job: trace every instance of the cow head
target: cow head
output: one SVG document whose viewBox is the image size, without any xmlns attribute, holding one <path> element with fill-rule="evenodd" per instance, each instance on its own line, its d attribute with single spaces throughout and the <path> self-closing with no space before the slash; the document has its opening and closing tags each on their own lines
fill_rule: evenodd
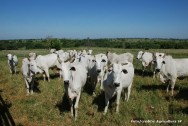
<svg viewBox="0 0 188 126">
<path fill-rule="evenodd" d="M 107 56 L 103 54 L 97 54 L 99 55 L 95 55 L 95 60 L 94 60 L 96 63 L 96 69 L 99 74 L 102 70 L 103 71 L 104 68 L 107 64 Z"/>
<path fill-rule="evenodd" d="M 154 62 L 156 66 L 155 68 L 157 72 L 160 72 L 161 69 L 163 64 L 165 64 L 165 63 L 164 59 L 165 55 L 164 53 L 160 53 L 156 52 L 155 55 L 155 61 Z"/>
<path fill-rule="evenodd" d="M 88 55 L 92 55 L 93 50 L 89 49 L 87 53 Z"/>
<path fill-rule="evenodd" d="M 141 59 L 144 53 L 143 51 L 139 51 L 137 55 L 137 58 L 138 60 Z"/>
<path fill-rule="evenodd" d="M 35 74 L 39 73 L 39 69 L 38 69 L 36 60 L 32 60 L 34 59 L 30 60 L 32 59 L 28 59 L 29 61 L 29 68 L 32 73 Z"/>
<path fill-rule="evenodd" d="M 69 84 L 71 76 L 71 69 L 72 71 L 70 64 L 71 66 L 70 62 L 62 62 L 61 64 L 61 68 L 60 68 L 62 72 L 61 73 L 63 77 L 64 81 L 64 84 L 67 85 Z"/>
<path fill-rule="evenodd" d="M 127 65 L 130 63 L 125 63 L 119 64 L 115 63 L 112 65 L 113 79 L 113 84 L 115 87 L 119 87 L 122 82 L 122 78 L 128 73 L 127 69 Z"/>
<path fill-rule="evenodd" d="M 12 60 L 13 59 L 13 55 L 11 54 L 7 54 L 7 56 L 8 60 Z"/>
</svg>

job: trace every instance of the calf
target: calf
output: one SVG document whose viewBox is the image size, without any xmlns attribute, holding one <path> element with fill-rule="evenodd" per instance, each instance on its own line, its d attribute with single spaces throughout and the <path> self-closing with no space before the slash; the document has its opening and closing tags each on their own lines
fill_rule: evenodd
<svg viewBox="0 0 188 126">
<path fill-rule="evenodd" d="M 18 63 L 18 59 L 16 55 L 10 54 L 7 55 L 8 60 L 8 64 L 11 75 L 12 74 L 16 73 L 16 67 Z"/>
<path fill-rule="evenodd" d="M 33 73 L 30 69 L 30 64 L 28 58 L 24 58 L 22 61 L 22 65 L 21 69 L 22 73 L 25 83 L 26 87 L 27 95 L 32 94 L 33 94 L 33 89 L 34 79 L 35 75 L 34 77 L 34 71 Z"/>
</svg>

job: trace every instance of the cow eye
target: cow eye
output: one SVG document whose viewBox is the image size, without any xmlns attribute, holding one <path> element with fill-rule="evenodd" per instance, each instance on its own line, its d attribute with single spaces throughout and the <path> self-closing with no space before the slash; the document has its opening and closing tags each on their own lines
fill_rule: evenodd
<svg viewBox="0 0 188 126">
<path fill-rule="evenodd" d="M 92 62 L 96 62 L 96 60 L 92 60 Z"/>
<path fill-rule="evenodd" d="M 161 53 L 159 56 L 161 57 Z"/>
<path fill-rule="evenodd" d="M 156 63 L 157 63 L 155 59 L 153 62 Z"/>
<path fill-rule="evenodd" d="M 121 71 L 125 74 L 127 74 L 128 73 L 126 69 L 124 69 Z"/>
<path fill-rule="evenodd" d="M 165 64 L 165 61 L 162 61 L 163 64 Z"/>
<path fill-rule="evenodd" d="M 104 60 L 103 58 L 101 62 L 106 62 L 105 58 Z"/>
</svg>

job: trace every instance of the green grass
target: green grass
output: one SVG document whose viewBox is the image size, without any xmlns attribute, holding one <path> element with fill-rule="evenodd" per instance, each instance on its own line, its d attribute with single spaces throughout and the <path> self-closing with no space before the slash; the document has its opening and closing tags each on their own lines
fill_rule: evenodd
<svg viewBox="0 0 188 126">
<path fill-rule="evenodd" d="M 25 57 L 27 57 L 28 53 L 32 51 L 38 54 L 46 54 L 50 51 L 46 50 L 9 50 L 5 51 L 0 51 L 0 59 L 1 57 L 0 66 L 0 94 L 3 100 L 0 101 L 0 109 L 9 108 L 5 112 L 1 110 L 0 124 L 2 119 L 4 122 L 6 117 L 8 120 L 13 119 L 16 125 L 25 126 L 46 126 L 73 125 L 78 126 L 87 125 L 102 125 L 106 126 L 125 125 L 129 126 L 144 125 L 160 125 L 157 123 L 142 124 L 136 123 L 131 123 L 131 120 L 155 120 L 153 121 L 162 120 L 181 120 L 183 121 L 179 124 L 183 126 L 188 124 L 188 84 L 187 86 L 188 79 L 186 78 L 183 80 L 178 80 L 175 86 L 175 92 L 174 97 L 170 97 L 166 92 L 166 85 L 162 84 L 158 79 L 154 79 L 150 76 L 143 77 L 139 75 L 135 75 L 132 90 L 129 101 L 127 102 L 124 101 L 124 96 L 123 94 L 120 103 L 120 113 L 118 114 L 115 113 L 115 109 L 116 105 L 114 100 L 109 108 L 107 115 L 103 116 L 104 102 L 104 95 L 97 86 L 97 96 L 95 97 L 89 95 L 87 90 L 84 90 L 81 96 L 78 113 L 78 120 L 76 121 L 73 120 L 70 115 L 69 104 L 67 100 L 64 96 L 64 92 L 63 81 L 59 80 L 58 76 L 55 76 L 56 72 L 55 70 L 50 70 L 50 74 L 54 77 L 50 82 L 44 82 L 41 75 L 37 75 L 37 83 L 35 83 L 36 89 L 32 96 L 26 96 L 26 91 L 24 82 L 20 71 L 21 65 L 21 60 Z M 19 58 L 18 70 L 20 73 L 12 75 L 9 73 L 6 56 L 7 53 L 12 53 L 16 54 Z M 120 53 L 127 52 L 131 52 L 135 56 L 139 49 L 125 49 L 103 48 L 93 48 L 95 54 L 98 53 L 106 53 L 107 49 L 109 51 Z M 155 53 L 155 51 L 164 52 L 170 54 L 174 57 L 188 57 L 188 51 L 183 49 L 175 50 L 171 50 L 148 50 Z M 8 110 L 11 116 L 2 117 L 3 114 L 7 115 Z M 141 65 L 139 65 L 137 69 L 141 69 Z M 165 124 L 163 125 L 171 125 L 171 124 Z M 172 124 L 173 126 L 178 124 Z M 5 122 L 2 123 L 5 125 Z"/>
</svg>

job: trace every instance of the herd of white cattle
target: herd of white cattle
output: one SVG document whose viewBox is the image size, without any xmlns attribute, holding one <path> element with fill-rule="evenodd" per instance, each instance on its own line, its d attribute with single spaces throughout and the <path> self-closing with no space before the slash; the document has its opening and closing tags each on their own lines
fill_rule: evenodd
<svg viewBox="0 0 188 126">
<path fill-rule="evenodd" d="M 133 61 L 134 57 L 132 53 L 115 54 L 117 53 L 107 52 L 106 54 L 100 53 L 101 54 L 92 55 L 93 50 L 84 50 L 80 51 L 72 50 L 67 50 L 69 51 L 51 49 L 50 54 L 44 55 L 37 55 L 33 52 L 29 53 L 28 57 L 23 59 L 21 68 L 24 79 L 26 86 L 27 91 L 27 95 L 33 94 L 33 88 L 35 76 L 37 74 L 42 73 L 45 81 L 47 76 L 48 81 L 50 82 L 49 68 L 58 67 L 60 80 L 63 77 L 65 92 L 68 97 L 71 108 L 71 114 L 76 120 L 77 118 L 78 105 L 82 90 L 87 81 L 91 83 L 91 86 L 93 90 L 93 95 L 95 95 L 95 89 L 98 82 L 101 88 L 105 93 L 105 105 L 104 114 L 106 114 L 108 109 L 109 101 L 116 93 L 116 112 L 119 112 L 119 106 L 120 98 L 122 90 L 127 89 L 127 93 L 125 90 L 125 100 L 129 100 L 132 85 L 134 76 L 134 70 Z M 153 66 L 153 77 L 155 78 L 157 72 L 161 81 L 168 84 L 167 89 L 167 93 L 170 84 L 171 86 L 171 93 L 173 96 L 173 91 L 176 81 L 177 77 L 184 77 L 188 76 L 188 58 L 178 59 L 171 58 L 172 56 L 157 52 L 154 53 L 139 51 L 136 57 L 137 61 L 142 61 L 143 73 L 146 67 Z M 12 54 L 7 54 L 10 73 L 16 73 L 16 65 L 18 64 L 18 60 L 17 56 Z M 76 100 L 75 104 L 72 103 L 75 98 Z"/>
</svg>

